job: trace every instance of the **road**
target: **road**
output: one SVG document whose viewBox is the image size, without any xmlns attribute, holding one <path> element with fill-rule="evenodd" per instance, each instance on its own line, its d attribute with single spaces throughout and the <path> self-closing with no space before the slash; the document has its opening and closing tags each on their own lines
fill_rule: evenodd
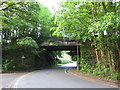
<svg viewBox="0 0 120 90">
<path fill-rule="evenodd" d="M 94 82 L 87 80 L 81 79 L 72 75 L 68 73 L 66 73 L 66 70 L 72 66 L 69 65 L 66 65 L 62 66 L 54 68 L 47 69 L 41 70 L 39 70 L 25 74 L 21 76 L 14 81 L 14 84 L 12 84 L 12 88 L 114 88 L 106 85 L 105 85 L 95 82 Z"/>
<path fill-rule="evenodd" d="M 8 88 L 13 84 L 14 84 L 17 79 L 26 74 L 28 73 L 26 72 L 20 72 L 18 73 L 8 73 L 0 74 L 1 77 L 0 80 L 2 83 L 2 87 L 0 84 L 0 87 L 4 88 Z"/>
</svg>

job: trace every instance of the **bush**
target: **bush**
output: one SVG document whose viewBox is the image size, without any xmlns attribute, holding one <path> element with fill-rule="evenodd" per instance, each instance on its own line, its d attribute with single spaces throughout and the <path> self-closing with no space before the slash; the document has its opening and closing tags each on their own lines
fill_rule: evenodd
<svg viewBox="0 0 120 90">
<path fill-rule="evenodd" d="M 11 60 L 5 59 L 2 65 L 2 72 L 6 72 L 9 71 L 9 70 L 12 65 L 12 64 Z"/>
<path fill-rule="evenodd" d="M 88 61 L 82 58 L 80 59 L 79 60 L 80 64 L 79 64 L 81 68 L 80 67 L 80 72 L 82 72 L 90 74 L 101 77 L 102 78 L 104 78 L 116 80 L 120 80 L 120 73 L 114 70 L 111 70 L 109 66 L 105 67 L 103 67 L 105 66 L 101 63 L 92 64 L 92 65 L 88 62 L 86 62 Z"/>
<path fill-rule="evenodd" d="M 66 64 L 70 62 L 69 60 L 60 59 L 59 62 L 61 64 Z"/>
</svg>

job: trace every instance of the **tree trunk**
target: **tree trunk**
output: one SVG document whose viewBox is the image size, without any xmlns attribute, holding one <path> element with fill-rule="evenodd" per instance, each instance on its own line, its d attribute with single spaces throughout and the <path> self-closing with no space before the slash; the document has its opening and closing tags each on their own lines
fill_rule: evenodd
<svg viewBox="0 0 120 90">
<path fill-rule="evenodd" d="M 106 62 L 104 56 L 104 54 L 102 49 L 102 47 L 100 51 L 101 53 L 101 57 L 102 63 L 104 66 L 105 69 L 106 67 Z"/>
</svg>

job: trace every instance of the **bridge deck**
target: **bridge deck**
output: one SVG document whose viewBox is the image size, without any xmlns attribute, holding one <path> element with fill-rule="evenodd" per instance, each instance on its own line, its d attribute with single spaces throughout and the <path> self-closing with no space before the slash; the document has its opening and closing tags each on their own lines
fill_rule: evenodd
<svg viewBox="0 0 120 90">
<path fill-rule="evenodd" d="M 75 42 L 71 41 L 73 42 L 65 42 L 67 41 L 63 42 L 55 41 L 57 42 L 44 42 L 39 46 L 42 48 L 44 48 L 50 51 L 61 51 L 66 50 L 73 51 L 77 50 L 77 47 L 78 43 L 74 41 Z M 80 43 L 78 48 L 80 49 Z"/>
<path fill-rule="evenodd" d="M 77 46 L 78 44 L 77 42 L 43 42 L 41 45 L 41 46 Z M 80 45 L 80 44 L 79 44 Z"/>
<path fill-rule="evenodd" d="M 77 46 L 41 46 L 39 47 L 44 48 L 48 50 L 49 51 L 64 51 L 62 50 L 69 51 L 76 51 L 77 50 Z M 79 49 L 81 48 L 79 47 L 78 47 Z"/>
</svg>

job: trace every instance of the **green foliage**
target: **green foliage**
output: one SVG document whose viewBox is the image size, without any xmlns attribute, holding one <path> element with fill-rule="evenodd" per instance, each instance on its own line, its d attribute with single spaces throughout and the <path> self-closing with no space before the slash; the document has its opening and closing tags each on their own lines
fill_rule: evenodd
<svg viewBox="0 0 120 90">
<path fill-rule="evenodd" d="M 11 65 L 9 64 L 12 63 L 8 61 L 10 60 L 5 60 L 4 64 L 3 62 L 4 68 L 3 66 L 2 71 L 6 71 L 4 72 L 8 71 Z"/>
<path fill-rule="evenodd" d="M 43 67 L 35 63 L 38 61 L 40 63 L 46 62 L 45 61 L 43 58 L 43 62 L 40 56 L 41 53 L 46 52 L 46 51 L 40 48 L 39 49 L 39 44 L 41 44 L 46 38 L 51 36 L 51 32 L 49 30 L 52 25 L 51 21 L 52 19 L 51 14 L 48 8 L 37 2 L 2 2 L 1 5 L 1 10 L 2 14 L 0 17 L 0 18 L 2 21 L 2 42 L 3 46 L 2 51 L 4 53 L 2 63 L 3 61 L 3 70 L 13 70 L 12 65 L 16 67 L 15 70 L 25 70 L 34 68 L 40 66 L 38 67 Z M 20 57 L 25 56 L 25 58 L 24 60 Z"/>
<path fill-rule="evenodd" d="M 58 56 L 59 57 L 61 57 L 61 52 L 59 51 L 52 51 L 52 53 L 50 53 L 51 60 L 53 60 L 53 63 L 51 62 L 53 64 L 56 64 L 59 60 Z"/>
<path fill-rule="evenodd" d="M 43 41 L 47 41 L 52 35 L 52 31 L 55 36 L 64 38 L 65 37 L 70 38 L 74 38 L 80 41 L 81 45 L 82 43 L 80 55 L 79 66 L 81 67 L 80 71 L 98 76 L 103 77 L 107 77 L 110 79 L 115 79 L 119 80 L 120 78 L 119 76 L 118 78 L 119 72 L 116 71 L 119 70 L 116 64 L 120 64 L 119 58 L 120 56 L 119 51 L 120 53 L 119 44 L 119 30 L 120 26 L 119 9 L 119 3 L 117 2 L 114 3 L 110 2 L 62 2 L 60 5 L 61 7 L 55 14 L 52 19 L 49 9 L 43 6 L 43 5 L 36 2 L 3 2 L 1 5 L 1 10 L 2 14 L 0 17 L 2 21 L 2 38 L 3 50 L 2 48 L 3 54 L 3 67 L 5 71 L 10 70 L 32 69 L 32 68 L 36 67 L 40 67 L 49 66 L 54 64 L 58 61 L 57 57 L 61 56 L 61 52 L 47 52 L 47 51 L 40 48 L 39 47 L 39 43 L 40 45 Z M 71 51 L 71 57 L 75 54 L 77 54 Z M 69 61 L 63 60 L 62 63 L 66 63 Z M 61 41 L 56 41 L 58 42 L 53 44 L 57 45 L 57 43 L 61 43 Z M 77 57 L 72 57 L 75 61 Z M 20 57 L 25 56 L 24 60 Z M 15 66 L 15 68 L 12 67 Z"/>
<path fill-rule="evenodd" d="M 73 2 L 67 3 L 69 2 L 62 2 L 61 5 L 62 8 L 55 14 L 55 21 L 54 21 L 56 26 L 51 29 L 52 30 L 55 32 L 53 34 L 57 36 L 67 36 L 69 38 L 74 38 L 81 39 L 84 43 L 87 40 L 92 40 L 93 36 L 93 32 L 98 34 L 98 36 L 97 40 L 101 40 L 103 37 L 103 33 L 105 30 L 110 31 L 114 30 L 112 29 L 117 29 L 119 24 L 118 18 L 118 14 L 114 12 L 109 12 L 105 14 L 104 12 L 100 11 L 100 9 L 103 9 L 102 3 L 94 3 L 89 2 L 87 3 Z M 96 9 L 98 9 L 98 12 L 96 12 L 92 9 L 95 9 L 97 7 L 100 7 Z M 95 7 L 92 6 L 96 4 L 97 5 Z M 97 13 L 96 17 L 94 14 L 96 14 Z M 116 5 L 118 4 L 114 4 L 112 5 Z M 116 36 L 118 35 L 115 35 L 112 37 Z M 98 5 L 100 5 L 101 6 L 97 6 Z M 111 33 L 113 34 L 112 31 Z"/>
<path fill-rule="evenodd" d="M 39 47 L 36 41 L 34 40 L 30 37 L 24 37 L 26 38 L 18 39 L 17 40 L 17 44 L 23 46 L 27 46 L 32 47 L 38 49 Z"/>
<path fill-rule="evenodd" d="M 80 71 L 83 72 L 90 73 L 91 71 L 91 66 L 85 59 L 81 58 L 80 61 L 80 67 L 81 67 Z"/>
<path fill-rule="evenodd" d="M 108 78 L 115 80 L 120 80 L 120 73 L 118 72 L 114 72 L 115 73 L 111 75 L 113 76 Z"/>
<path fill-rule="evenodd" d="M 59 64 L 66 64 L 70 62 L 69 60 L 59 59 L 58 63 L 59 61 Z"/>
<path fill-rule="evenodd" d="M 80 59 L 80 68 L 81 66 L 80 71 L 81 72 L 93 75 L 98 76 L 102 78 L 104 78 L 116 80 L 120 80 L 120 76 L 119 78 L 120 73 L 114 70 L 111 70 L 110 67 L 103 67 L 105 66 L 101 63 L 97 63 L 93 65 L 92 65 L 84 59 L 82 59 L 84 58 Z"/>
<path fill-rule="evenodd" d="M 74 55 L 72 59 L 74 61 L 78 60 L 77 59 L 77 55 Z"/>
<path fill-rule="evenodd" d="M 119 71 L 120 73 L 120 69 L 118 68 L 118 64 L 120 64 L 120 50 L 119 46 L 120 46 L 118 42 L 119 42 L 119 35 L 120 31 L 119 30 L 120 26 L 119 9 L 119 2 L 74 2 L 61 2 L 60 7 L 60 9 L 55 13 L 54 18 L 54 25 L 51 29 L 54 33 L 52 34 L 58 37 L 76 38 L 82 45 L 81 44 L 80 55 L 80 64 L 81 69 L 80 71 L 93 74 L 102 77 L 107 77 L 112 78 L 118 76 L 112 72 L 112 70 Z M 113 76 L 110 74 L 113 73 Z M 74 60 L 76 57 L 72 59 Z"/>
</svg>

